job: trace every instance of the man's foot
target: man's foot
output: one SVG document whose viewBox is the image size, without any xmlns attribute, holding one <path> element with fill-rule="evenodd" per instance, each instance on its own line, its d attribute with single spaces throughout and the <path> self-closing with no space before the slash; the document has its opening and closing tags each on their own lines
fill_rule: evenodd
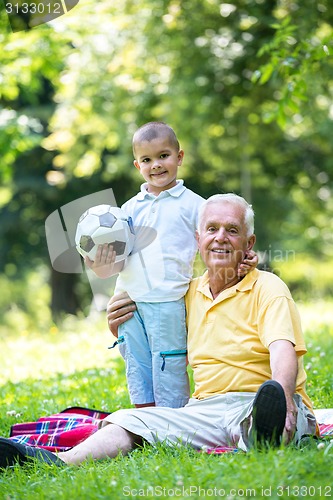
<svg viewBox="0 0 333 500">
<path fill-rule="evenodd" d="M 260 445 L 266 444 L 274 446 L 279 446 L 281 443 L 282 434 L 284 429 L 286 417 L 286 400 L 283 388 L 277 381 L 269 380 L 261 385 L 254 400 L 252 418 L 253 416 L 253 425 L 255 444 Z"/>
<path fill-rule="evenodd" d="M 304 448 L 317 448 L 317 447 L 319 443 L 325 441 L 320 441 L 318 437 L 316 435 L 312 435 L 304 434 L 296 444 L 297 448 L 303 449 Z"/>
<path fill-rule="evenodd" d="M 0 437 L 0 469 L 17 464 L 23 465 L 35 459 L 41 462 L 58 466 L 65 466 L 66 464 L 53 453 L 47 450 L 35 447 L 23 445 L 24 444 L 17 443 L 10 439 Z"/>
</svg>

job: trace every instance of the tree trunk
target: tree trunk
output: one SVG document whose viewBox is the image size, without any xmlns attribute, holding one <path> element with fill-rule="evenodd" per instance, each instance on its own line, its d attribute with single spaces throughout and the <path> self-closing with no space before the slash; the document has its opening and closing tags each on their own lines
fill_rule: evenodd
<svg viewBox="0 0 333 500">
<path fill-rule="evenodd" d="M 76 314 L 79 308 L 79 303 L 77 295 L 75 292 L 75 286 L 79 275 L 74 274 L 60 273 L 52 269 L 51 274 L 51 306 L 52 316 L 55 321 L 64 314 Z"/>
</svg>

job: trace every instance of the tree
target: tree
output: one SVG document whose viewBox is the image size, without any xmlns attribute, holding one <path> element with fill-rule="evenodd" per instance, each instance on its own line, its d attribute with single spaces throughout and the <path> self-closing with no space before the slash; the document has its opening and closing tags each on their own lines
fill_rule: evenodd
<svg viewBox="0 0 333 500">
<path fill-rule="evenodd" d="M 174 127 L 185 151 L 185 162 L 180 172 L 189 187 L 205 196 L 221 191 L 236 191 L 254 203 L 257 216 L 258 249 L 285 248 L 330 254 L 332 209 L 331 192 L 333 166 L 330 151 L 332 128 L 331 112 L 332 74 L 331 50 L 332 20 L 327 0 L 318 3 L 281 0 L 262 2 L 251 0 L 235 0 L 231 3 L 222 3 L 216 0 L 156 0 L 153 10 L 147 0 L 132 0 L 112 5 L 91 0 L 79 5 L 69 14 L 52 23 L 24 33 L 13 34 L 5 32 L 0 41 L 0 60 L 4 69 L 0 86 L 0 123 L 3 133 L 0 140 L 2 159 L 0 201 L 4 223 L 0 235 L 5 252 L 0 263 L 2 271 L 10 261 L 17 267 L 17 276 L 48 258 L 43 234 L 45 218 L 54 210 L 80 196 L 108 187 L 113 187 L 118 205 L 136 193 L 141 179 L 132 165 L 131 137 L 138 125 L 150 120 L 164 120 Z M 66 303 L 77 304 L 73 297 L 75 278 L 54 276 L 53 305 L 68 292 Z"/>
</svg>

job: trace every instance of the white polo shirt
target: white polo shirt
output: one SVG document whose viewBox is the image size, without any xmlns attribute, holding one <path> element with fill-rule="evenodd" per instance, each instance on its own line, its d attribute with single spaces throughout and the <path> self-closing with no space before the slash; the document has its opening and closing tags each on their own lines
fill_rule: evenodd
<svg viewBox="0 0 333 500">
<path fill-rule="evenodd" d="M 133 300 L 145 302 L 162 302 L 178 300 L 185 295 L 192 276 L 194 258 L 198 249 L 195 237 L 198 221 L 198 210 L 204 199 L 184 186 L 183 180 L 178 180 L 177 185 L 168 190 L 162 191 L 157 197 L 147 191 L 146 184 L 142 184 L 140 192 L 121 207 L 132 219 L 136 234 L 136 242 L 132 253 L 128 258 L 124 269 L 117 278 L 116 292 L 126 291 Z"/>
</svg>

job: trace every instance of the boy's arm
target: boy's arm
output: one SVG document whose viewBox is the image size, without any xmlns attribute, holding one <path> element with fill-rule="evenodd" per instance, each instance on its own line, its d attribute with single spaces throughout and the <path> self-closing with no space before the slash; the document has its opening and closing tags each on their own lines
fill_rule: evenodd
<svg viewBox="0 0 333 500">
<path fill-rule="evenodd" d="M 95 272 L 96 275 L 101 278 L 104 279 L 119 273 L 124 267 L 125 260 L 115 263 L 116 253 L 113 249 L 113 245 L 105 243 L 107 244 L 99 245 L 96 254 L 94 262 L 88 257 L 85 258 L 85 262 L 88 267 Z"/>
<path fill-rule="evenodd" d="M 239 266 L 238 271 L 238 275 L 239 277 L 243 277 L 249 273 L 251 271 L 257 267 L 259 261 L 258 256 L 255 251 L 251 250 L 249 250 L 245 256 L 244 260 L 242 262 Z"/>
</svg>

